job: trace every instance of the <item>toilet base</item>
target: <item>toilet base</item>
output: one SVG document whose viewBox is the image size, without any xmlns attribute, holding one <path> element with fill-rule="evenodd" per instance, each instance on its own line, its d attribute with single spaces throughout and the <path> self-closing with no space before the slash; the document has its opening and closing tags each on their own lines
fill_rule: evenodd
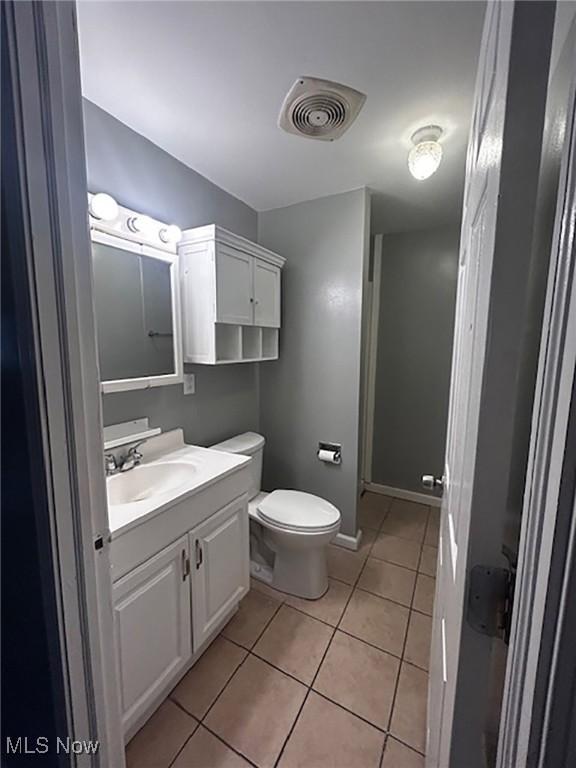
<svg viewBox="0 0 576 768">
<path fill-rule="evenodd" d="M 272 586 L 280 591 L 288 593 L 298 597 L 313 600 L 318 599 L 324 595 L 328 588 L 328 580 L 325 547 L 312 549 L 292 550 L 277 551 L 272 574 Z"/>
<path fill-rule="evenodd" d="M 250 564 L 250 573 L 251 577 L 268 585 L 268 586 L 272 586 L 273 576 L 273 572 L 271 567 L 255 561 L 251 559 Z"/>
<path fill-rule="evenodd" d="M 327 559 L 326 548 L 339 530 L 339 524 L 328 530 L 317 532 L 286 531 L 266 524 L 258 515 L 257 501 L 267 495 L 261 493 L 258 498 L 250 502 L 249 508 L 250 518 L 250 565 L 252 577 L 268 585 L 281 592 L 305 599 L 314 600 L 323 596 L 328 589 Z"/>
</svg>

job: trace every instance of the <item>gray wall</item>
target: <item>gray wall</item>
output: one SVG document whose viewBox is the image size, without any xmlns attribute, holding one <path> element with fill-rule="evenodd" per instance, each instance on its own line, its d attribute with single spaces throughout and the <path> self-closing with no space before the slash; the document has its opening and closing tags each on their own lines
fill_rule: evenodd
<svg viewBox="0 0 576 768">
<path fill-rule="evenodd" d="M 215 223 L 254 240 L 257 235 L 257 214 L 253 209 L 224 191 L 89 101 L 84 100 L 85 135 L 89 191 L 105 191 L 113 195 L 119 203 L 165 221 L 175 223 L 183 228 Z M 184 396 L 181 385 L 129 392 L 114 393 L 103 396 L 103 418 L 106 425 L 149 415 L 152 424 L 167 429 L 183 426 L 187 440 L 199 444 L 207 444 L 242 431 L 258 429 L 258 370 L 254 363 L 213 368 L 206 366 L 185 366 L 186 371 L 196 374 L 196 395 Z"/>
<path fill-rule="evenodd" d="M 406 490 L 423 491 L 419 480 L 424 473 L 443 474 L 456 291 L 459 235 L 457 226 L 384 236 L 375 401 L 372 482 Z"/>
<path fill-rule="evenodd" d="M 261 213 L 259 217 L 259 242 L 285 256 L 287 261 L 283 274 L 283 309 L 280 357 L 279 361 L 261 364 L 261 429 L 267 440 L 264 469 L 264 488 L 293 488 L 317 494 L 333 502 L 343 512 L 342 533 L 354 534 L 356 525 L 360 393 L 361 307 L 363 264 L 368 235 L 368 194 L 364 189 Z M 320 440 L 342 442 L 342 466 L 325 465 L 315 457 Z"/>
</svg>

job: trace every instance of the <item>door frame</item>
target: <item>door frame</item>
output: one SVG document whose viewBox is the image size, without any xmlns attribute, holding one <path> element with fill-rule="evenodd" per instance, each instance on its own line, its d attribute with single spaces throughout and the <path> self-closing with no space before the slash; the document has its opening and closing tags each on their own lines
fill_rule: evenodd
<svg viewBox="0 0 576 768">
<path fill-rule="evenodd" d="M 60 633 L 63 666 L 66 673 L 70 732 L 77 738 L 101 738 L 99 754 L 76 756 L 76 766 L 125 766 L 114 652 L 111 586 L 98 368 L 91 286 L 91 258 L 86 208 L 86 182 L 75 4 L 5 2 L 14 91 L 18 110 L 18 152 L 21 164 L 22 202 L 29 223 L 25 254 L 36 280 L 30 288 L 35 309 L 36 365 L 42 384 L 43 439 L 51 489 L 50 520 L 55 567 L 53 578 L 59 595 Z M 569 377 L 574 352 L 573 321 L 570 334 L 560 334 L 560 326 L 576 316 L 576 288 L 574 278 L 574 228 L 566 227 L 560 240 L 564 262 L 571 265 L 571 292 L 565 291 L 563 305 L 556 294 L 548 296 L 548 339 L 563 340 L 554 359 L 555 367 L 547 367 L 539 380 L 541 393 L 549 382 L 557 384 L 555 429 L 540 434 L 558 449 L 570 403 Z M 524 747 L 534 726 L 528 706 L 505 708 L 505 726 Z M 539 590 L 541 605 L 549 588 L 553 588 L 542 550 L 535 553 L 531 584 Z M 513 651 L 525 632 L 533 656 L 543 638 L 537 627 L 528 625 L 517 608 Z M 540 492 L 541 510 L 546 517 L 556 515 L 551 477 Z M 534 441 L 529 479 L 536 480 L 542 467 L 541 445 Z M 510 664 L 510 691 L 517 695 L 522 680 L 519 662 Z M 519 603 L 527 597 L 526 575 L 530 575 L 526 561 L 519 579 Z M 574 171 L 570 171 L 567 201 L 574 205 Z M 545 418 L 544 403 L 552 409 L 553 400 L 544 400 L 535 419 Z M 569 557 L 576 551 L 573 529 Z M 95 552 L 94 543 L 101 536 L 103 546 Z M 562 609 L 570 608 L 564 591 Z M 551 690 L 545 712 L 550 713 Z"/>
<path fill-rule="evenodd" d="M 92 271 L 87 206 L 87 188 L 76 14 L 75 3 L 22 3 L 12 0 L 4 4 L 16 133 L 14 152 L 18 168 L 18 194 L 23 213 L 23 258 L 27 260 L 34 340 L 33 355 L 39 383 L 39 407 L 46 473 L 49 538 L 44 545 L 52 550 L 54 567 L 51 574 L 57 595 L 58 630 L 65 687 L 68 734 L 74 739 L 99 741 L 98 753 L 74 755 L 74 766 L 125 766 L 125 759 L 114 651 L 109 538 L 103 459 L 102 422 L 92 289 Z"/>
<path fill-rule="evenodd" d="M 573 483 L 574 449 L 570 449 L 570 438 L 574 439 L 576 348 L 576 82 L 575 75 L 571 84 L 570 102 L 567 112 L 565 143 L 561 166 L 535 395 L 526 482 L 514 611 L 501 720 L 497 766 L 543 766 L 547 745 L 546 741 L 564 643 L 574 621 L 574 605 L 568 587 L 576 561 L 576 512 Z M 559 552 L 558 527 L 563 527 L 566 544 Z M 561 493 L 568 483 L 573 485 L 566 493 Z"/>
<path fill-rule="evenodd" d="M 368 316 L 366 346 L 363 408 L 364 436 L 364 449 L 362 453 L 362 486 L 364 490 L 372 481 L 372 471 L 376 380 L 380 309 L 380 297 L 383 245 L 383 234 L 375 234 L 372 246 L 372 254 L 366 290 L 364 296 L 368 304 L 367 311 Z"/>
</svg>

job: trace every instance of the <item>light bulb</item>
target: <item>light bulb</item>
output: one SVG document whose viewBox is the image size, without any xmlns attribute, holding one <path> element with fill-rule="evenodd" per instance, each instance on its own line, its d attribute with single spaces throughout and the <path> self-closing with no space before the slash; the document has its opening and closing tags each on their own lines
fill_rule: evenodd
<svg viewBox="0 0 576 768">
<path fill-rule="evenodd" d="M 438 141 L 443 132 L 439 126 L 433 125 L 429 125 L 420 129 L 413 134 L 411 140 L 414 145 L 410 151 L 408 157 L 408 165 L 410 172 L 415 179 L 420 180 L 424 180 L 428 178 L 436 172 L 442 160 L 443 150 L 441 145 Z"/>
<path fill-rule="evenodd" d="M 176 225 L 172 224 L 168 226 L 160 229 L 159 234 L 160 239 L 165 243 L 170 244 L 177 244 L 181 240 L 182 234 L 182 230 Z"/>
<path fill-rule="evenodd" d="M 411 149 L 408 159 L 408 163 L 409 169 L 414 178 L 418 180 L 425 180 L 434 174 L 437 170 L 441 162 L 442 156 L 442 146 L 436 141 L 425 141 L 419 143 Z"/>
<path fill-rule="evenodd" d="M 113 221 L 118 217 L 119 211 L 119 207 L 116 201 L 111 195 L 104 193 L 97 193 L 90 198 L 89 211 L 94 218 L 105 221 Z"/>
<path fill-rule="evenodd" d="M 147 216 L 143 215 L 138 215 L 128 219 L 127 224 L 128 228 L 133 232 L 142 234 L 148 236 L 154 235 L 155 225 L 154 221 Z"/>
</svg>

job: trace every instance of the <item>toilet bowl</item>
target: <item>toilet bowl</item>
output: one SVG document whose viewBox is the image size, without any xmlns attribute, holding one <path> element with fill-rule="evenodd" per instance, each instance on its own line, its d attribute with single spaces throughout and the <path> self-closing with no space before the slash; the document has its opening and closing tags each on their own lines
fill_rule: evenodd
<svg viewBox="0 0 576 768">
<path fill-rule="evenodd" d="M 264 438 L 259 434 L 248 432 L 212 446 L 216 450 L 252 456 L 252 481 L 249 493 L 250 499 L 248 507 L 251 531 L 251 572 L 253 577 L 269 584 L 280 591 L 308 599 L 317 599 L 325 593 L 328 587 L 326 556 L 326 547 L 339 531 L 341 518 L 339 510 L 326 500 L 314 495 L 294 490 L 276 490 L 266 494 L 260 491 Z"/>
</svg>

